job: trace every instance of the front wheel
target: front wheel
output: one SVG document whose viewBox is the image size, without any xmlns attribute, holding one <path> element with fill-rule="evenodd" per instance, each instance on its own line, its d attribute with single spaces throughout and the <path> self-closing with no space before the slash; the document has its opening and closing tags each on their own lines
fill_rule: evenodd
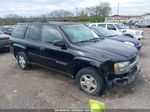
<svg viewBox="0 0 150 112">
<path fill-rule="evenodd" d="M 134 27 L 139 28 L 141 28 L 137 25 Z"/>
<path fill-rule="evenodd" d="M 84 91 L 89 94 L 94 95 L 101 95 L 105 87 L 104 80 L 104 79 L 101 75 L 101 73 L 100 75 L 96 69 L 91 67 L 86 67 L 88 68 L 84 68 L 80 70 L 77 74 L 76 79 L 76 83 L 80 89 Z"/>
</svg>

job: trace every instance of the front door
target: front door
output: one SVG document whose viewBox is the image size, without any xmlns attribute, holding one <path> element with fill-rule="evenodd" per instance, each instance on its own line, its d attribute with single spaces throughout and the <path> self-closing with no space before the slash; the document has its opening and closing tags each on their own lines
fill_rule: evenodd
<svg viewBox="0 0 150 112">
<path fill-rule="evenodd" d="M 70 54 L 70 50 L 69 48 L 63 49 L 61 47 L 55 46 L 53 45 L 53 41 L 58 40 L 63 40 L 63 38 L 61 34 L 58 30 L 57 27 L 53 26 L 50 26 L 46 25 L 48 26 L 44 25 L 42 30 L 41 37 L 41 42 L 38 44 L 40 45 L 41 59 L 42 60 L 41 64 L 48 67 L 65 72 L 69 72 L 68 69 L 69 71 L 69 66 L 73 59 L 73 56 L 74 55 Z"/>
</svg>

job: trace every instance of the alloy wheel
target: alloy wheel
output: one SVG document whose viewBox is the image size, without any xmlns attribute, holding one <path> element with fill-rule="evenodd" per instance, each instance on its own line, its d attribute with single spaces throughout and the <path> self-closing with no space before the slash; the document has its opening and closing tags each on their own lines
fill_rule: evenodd
<svg viewBox="0 0 150 112">
<path fill-rule="evenodd" d="M 89 74 L 85 74 L 81 76 L 83 77 L 80 78 L 80 84 L 83 90 L 89 93 L 92 93 L 96 91 L 97 87 L 97 83 L 95 79 L 90 75 Z"/>
</svg>

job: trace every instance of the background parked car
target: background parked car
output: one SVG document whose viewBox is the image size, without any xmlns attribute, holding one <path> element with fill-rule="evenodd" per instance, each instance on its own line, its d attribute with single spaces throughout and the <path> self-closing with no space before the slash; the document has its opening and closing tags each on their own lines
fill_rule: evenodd
<svg viewBox="0 0 150 112">
<path fill-rule="evenodd" d="M 136 26 L 134 25 L 139 21 L 137 20 L 129 20 L 128 22 L 124 22 L 124 24 L 130 27 Z"/>
<path fill-rule="evenodd" d="M 98 27 L 102 27 L 107 28 L 107 29 L 112 31 L 116 34 L 119 35 L 123 35 L 128 36 L 134 38 L 138 40 L 141 40 L 143 36 L 143 31 L 139 30 L 129 29 L 124 27 L 118 23 L 92 23 L 88 26 L 93 27 L 93 26 Z"/>
<path fill-rule="evenodd" d="M 6 50 L 4 49 L 9 50 L 9 40 L 10 36 L 5 34 L 0 30 L 0 50 Z"/>
<path fill-rule="evenodd" d="M 144 20 L 139 20 L 135 25 L 136 27 L 141 28 L 150 28 L 150 19 L 142 19 Z"/>
<path fill-rule="evenodd" d="M 10 35 L 12 34 L 14 28 L 8 27 L 4 27 L 1 29 L 5 34 Z"/>
<path fill-rule="evenodd" d="M 91 27 L 91 29 L 101 37 L 103 38 L 107 38 L 113 40 L 114 40 L 125 43 L 125 44 L 135 47 L 139 50 L 141 49 L 141 42 L 137 40 L 130 37 L 125 36 L 121 36 L 117 35 L 111 31 L 105 28 L 99 27 Z"/>
</svg>

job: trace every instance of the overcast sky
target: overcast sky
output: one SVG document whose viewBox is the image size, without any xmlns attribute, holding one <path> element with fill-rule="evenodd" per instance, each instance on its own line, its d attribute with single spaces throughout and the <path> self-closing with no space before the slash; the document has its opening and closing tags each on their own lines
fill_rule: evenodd
<svg viewBox="0 0 150 112">
<path fill-rule="evenodd" d="M 9 13 L 16 14 L 22 16 L 34 16 L 36 15 L 45 14 L 51 11 L 56 9 L 60 9 L 73 10 L 73 8 L 77 7 L 82 8 L 96 5 L 100 3 L 101 2 L 108 2 L 111 4 L 112 10 L 112 14 L 116 14 L 117 12 L 117 7 L 118 1 L 120 4 L 120 14 L 142 14 L 148 12 L 150 12 L 150 1 L 148 0 L 0 0 L 0 15 L 1 17 L 6 15 L 11 14 Z"/>
</svg>

